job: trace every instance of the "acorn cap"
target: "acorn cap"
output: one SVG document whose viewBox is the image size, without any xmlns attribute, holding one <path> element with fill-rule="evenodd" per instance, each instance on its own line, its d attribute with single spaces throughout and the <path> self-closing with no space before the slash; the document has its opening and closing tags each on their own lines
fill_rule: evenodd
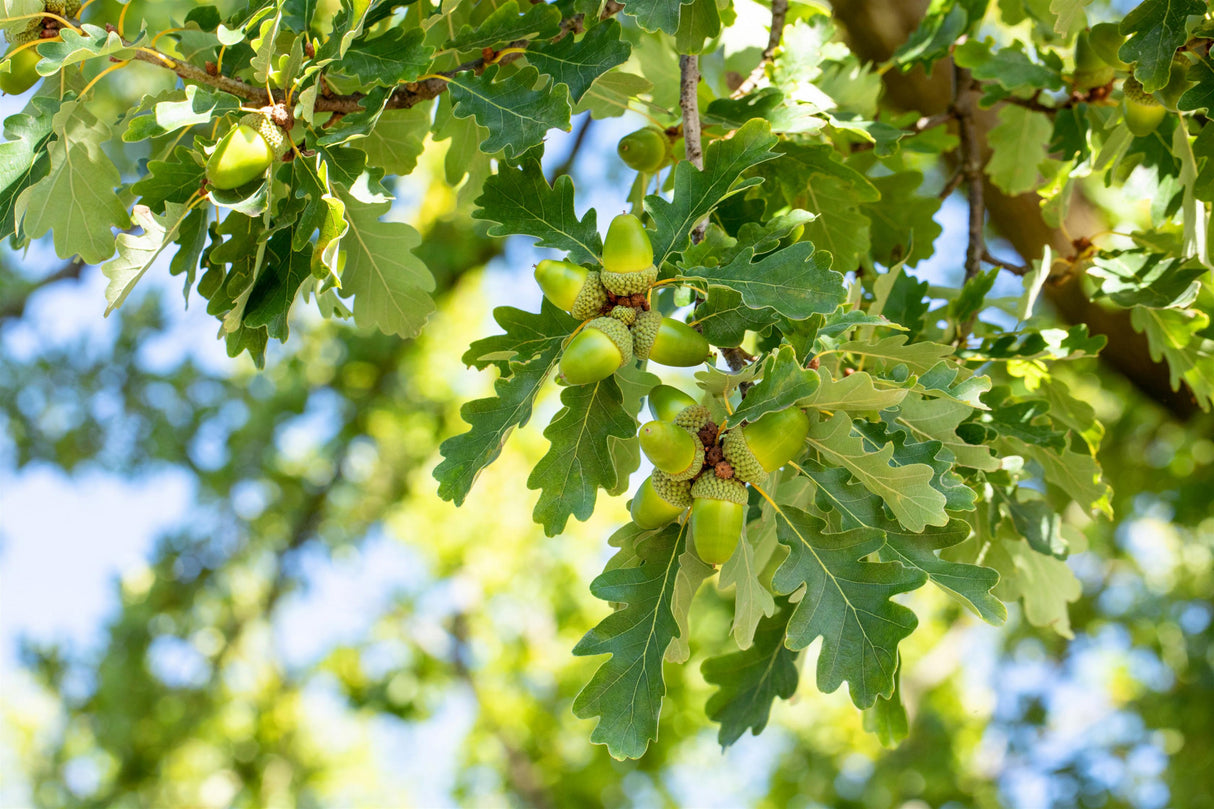
<svg viewBox="0 0 1214 809">
<path fill-rule="evenodd" d="M 670 385 L 660 384 L 650 390 L 648 396 L 649 410 L 655 419 L 673 422 L 684 409 L 697 404 L 693 397 Z M 634 352 L 636 352 L 636 343 L 638 330 L 640 323 L 640 317 L 638 323 L 633 329 L 634 341 Z"/>
<path fill-rule="evenodd" d="M 653 345 L 658 333 L 663 318 L 660 312 L 651 309 L 639 313 L 632 329 L 634 344 L 634 355 L 640 360 L 644 361 L 648 359 Z M 689 401 L 694 404 L 694 399 Z"/>
<path fill-rule="evenodd" d="M 1161 106 L 1159 100 L 1153 95 L 1146 92 L 1141 82 L 1133 76 L 1129 76 L 1123 83 L 1123 91 L 1125 98 L 1145 106 Z"/>
<path fill-rule="evenodd" d="M 584 286 L 589 273 L 587 269 L 571 262 L 545 259 L 536 264 L 534 275 L 545 297 L 560 309 L 570 311 L 573 307 L 581 290 Z"/>
<path fill-rule="evenodd" d="M 264 115 L 257 113 L 249 113 L 241 118 L 239 123 L 251 127 L 263 137 L 277 159 L 282 157 L 288 151 L 289 147 L 284 131 Z"/>
<path fill-rule="evenodd" d="M 628 326 L 632 326 L 637 321 L 637 310 L 630 306 L 617 305 L 613 307 L 608 316 Z M 635 353 L 635 340 L 634 342 L 634 355 Z"/>
<path fill-rule="evenodd" d="M 682 509 L 690 507 L 693 501 L 690 491 L 691 485 L 690 481 L 684 480 L 675 480 L 670 476 L 658 470 L 654 470 L 650 478 L 655 491 L 663 500 Z"/>
<path fill-rule="evenodd" d="M 689 367 L 701 364 L 707 359 L 710 347 L 707 338 L 686 324 L 671 318 L 663 318 L 653 345 L 649 353 L 649 359 L 659 364 L 675 367 Z"/>
<path fill-rule="evenodd" d="M 589 384 L 602 381 L 632 359 L 631 336 L 626 326 L 610 317 L 600 317 L 591 321 L 570 341 L 560 360 L 561 375 L 568 384 L 575 385 Z"/>
<path fill-rule="evenodd" d="M 641 447 L 647 457 L 657 469 L 668 474 L 675 480 L 687 480 L 700 473 L 704 460 L 704 450 L 700 441 L 690 433 L 673 423 L 655 420 L 642 425 L 638 432 Z"/>
<path fill-rule="evenodd" d="M 700 405 L 692 405 L 683 409 L 674 419 L 674 423 L 695 435 L 707 424 L 711 421 L 711 414 L 707 407 Z"/>
<path fill-rule="evenodd" d="M 623 296 L 646 292 L 650 289 L 657 278 L 657 268 L 650 264 L 647 268 L 631 272 L 615 272 L 604 269 L 602 276 L 602 281 L 605 287 L 612 293 L 618 296 Z"/>
<path fill-rule="evenodd" d="M 643 270 L 653 265 L 653 250 L 648 236 L 641 221 L 631 214 L 621 214 L 613 219 L 604 241 L 603 262 L 604 270 L 617 273 L 629 273 Z"/>
<path fill-rule="evenodd" d="M 760 484 L 767 479 L 767 473 L 748 446 L 744 430 L 740 428 L 734 428 L 725 432 L 722 438 L 722 445 L 724 457 L 732 467 L 735 477 L 744 482 Z"/>
<path fill-rule="evenodd" d="M 584 321 L 599 316 L 603 306 L 607 301 L 607 291 L 601 282 L 600 273 L 593 270 L 588 272 L 586 279 L 569 311 L 576 319 Z"/>
<path fill-rule="evenodd" d="M 696 479 L 691 488 L 691 495 L 693 499 L 719 500 L 734 503 L 745 506 L 748 498 L 745 484 L 735 479 L 723 479 L 711 474 L 705 474 Z"/>
</svg>

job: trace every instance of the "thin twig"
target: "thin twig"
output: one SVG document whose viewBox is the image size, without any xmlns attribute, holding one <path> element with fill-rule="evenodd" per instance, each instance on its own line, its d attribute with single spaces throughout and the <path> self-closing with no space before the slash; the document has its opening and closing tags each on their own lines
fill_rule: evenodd
<svg viewBox="0 0 1214 809">
<path fill-rule="evenodd" d="M 763 52 L 759 63 L 742 83 L 731 94 L 731 98 L 739 98 L 753 91 L 764 77 L 767 67 L 773 60 L 775 52 L 781 42 L 789 4 L 787 0 L 772 0 L 772 18 L 768 44 Z"/>
<path fill-rule="evenodd" d="M 965 278 L 967 282 L 981 271 L 981 260 L 986 251 L 983 233 L 985 214 L 981 148 L 976 120 L 978 90 L 968 70 L 954 64 L 955 101 L 954 106 L 959 122 L 961 159 L 960 173 L 966 185 L 969 205 L 968 241 L 965 263 Z"/>
<path fill-rule="evenodd" d="M 594 120 L 588 113 L 578 130 L 570 149 L 564 160 L 554 169 L 551 180 L 552 183 L 558 178 L 569 173 L 575 163 Z"/>
<path fill-rule="evenodd" d="M 1016 275 L 1021 276 L 1025 275 L 1028 271 L 1027 267 L 1000 259 L 992 255 L 989 250 L 984 252 L 982 259 L 985 263 L 1007 270 Z"/>
<path fill-rule="evenodd" d="M 18 295 L 8 300 L 0 302 L 0 320 L 20 318 L 23 314 L 30 298 L 34 293 L 50 285 L 64 280 L 78 279 L 87 264 L 77 257 L 63 266 L 58 270 L 31 283 Z"/>
<path fill-rule="evenodd" d="M 698 67 L 698 55 L 680 55 L 679 60 L 681 80 L 680 85 L 680 106 L 682 111 L 683 133 L 687 160 L 698 169 L 703 170 L 703 156 L 701 126 L 698 105 L 697 92 L 700 75 Z M 707 224 L 706 220 L 697 224 L 693 230 L 691 236 L 693 243 L 699 243 L 703 238 Z"/>
</svg>

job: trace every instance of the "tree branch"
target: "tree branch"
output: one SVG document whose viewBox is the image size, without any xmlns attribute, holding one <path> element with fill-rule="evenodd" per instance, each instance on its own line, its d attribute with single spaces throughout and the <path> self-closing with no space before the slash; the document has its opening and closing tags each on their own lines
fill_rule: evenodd
<svg viewBox="0 0 1214 809">
<path fill-rule="evenodd" d="M 742 83 L 731 93 L 731 98 L 739 98 L 753 91 L 764 77 L 767 66 L 773 60 L 775 51 L 781 42 L 789 4 L 787 0 L 772 0 L 772 17 L 768 44 L 763 52 L 759 63 Z"/>
<path fill-rule="evenodd" d="M 683 133 L 687 160 L 698 169 L 703 170 L 703 156 L 701 126 L 698 104 L 697 92 L 700 75 L 698 67 L 698 57 L 694 55 L 679 55 L 680 73 L 680 106 L 682 111 Z M 699 243 L 703 238 L 708 223 L 704 220 L 696 225 L 691 234 L 693 243 Z"/>
<path fill-rule="evenodd" d="M 31 296 L 38 291 L 48 286 L 64 280 L 74 279 L 78 280 L 83 270 L 88 265 L 77 257 L 63 266 L 58 270 L 31 283 L 18 295 L 0 303 L 0 320 L 21 318 Z"/>
</svg>

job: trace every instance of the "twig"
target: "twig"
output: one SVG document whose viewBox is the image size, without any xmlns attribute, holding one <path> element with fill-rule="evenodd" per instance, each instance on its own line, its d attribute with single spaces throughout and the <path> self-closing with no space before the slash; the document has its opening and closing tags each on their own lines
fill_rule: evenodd
<svg viewBox="0 0 1214 809">
<path fill-rule="evenodd" d="M 982 257 L 982 261 L 986 263 L 1009 271 L 1016 275 L 1021 276 L 1025 275 L 1028 271 L 1027 267 L 1000 259 L 992 255 L 989 251 L 985 251 Z"/>
<path fill-rule="evenodd" d="M 967 282 L 981 271 L 981 260 L 986 251 L 983 233 L 985 214 L 981 146 L 975 118 L 978 90 L 968 70 L 954 64 L 955 110 L 959 123 L 961 159 L 960 173 L 966 185 L 969 204 L 968 242 L 965 263 L 965 278 Z"/>
<path fill-rule="evenodd" d="M 759 63 L 742 83 L 731 94 L 731 98 L 739 98 L 753 91 L 764 77 L 767 66 L 773 60 L 775 51 L 781 42 L 789 4 L 787 0 L 772 0 L 772 17 L 768 44 L 763 52 Z"/>
<path fill-rule="evenodd" d="M 703 158 L 701 125 L 698 107 L 697 91 L 700 75 L 698 67 L 698 57 L 694 55 L 680 55 L 679 60 L 681 80 L 680 85 L 680 106 L 682 111 L 683 133 L 687 160 L 698 169 L 703 170 Z M 698 243 L 703 239 L 707 224 L 706 220 L 697 224 L 693 229 L 691 237 L 693 243 Z"/>
<path fill-rule="evenodd" d="M 957 115 L 953 109 L 945 112 L 929 116 L 923 116 L 916 120 L 909 128 L 903 130 L 904 136 L 913 136 L 955 119 Z M 876 144 L 870 141 L 864 141 L 852 145 L 851 152 L 858 152 L 873 149 Z"/>
<path fill-rule="evenodd" d="M 564 160 L 555 169 L 551 179 L 552 183 L 558 178 L 569 173 L 579 154 L 588 133 L 592 126 L 594 120 L 590 115 L 586 115 L 584 121 L 580 126 L 568 153 Z"/>
<path fill-rule="evenodd" d="M 29 284 L 19 295 L 0 303 L 0 320 L 20 318 L 24 313 L 30 297 L 36 292 L 48 286 L 63 280 L 78 279 L 87 264 L 77 257 L 56 271 L 40 279 Z"/>
</svg>

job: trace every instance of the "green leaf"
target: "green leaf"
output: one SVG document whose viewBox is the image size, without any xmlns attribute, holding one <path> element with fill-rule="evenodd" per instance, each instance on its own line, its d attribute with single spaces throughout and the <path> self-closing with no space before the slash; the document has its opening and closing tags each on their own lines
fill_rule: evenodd
<svg viewBox="0 0 1214 809">
<path fill-rule="evenodd" d="M 589 112 L 594 119 L 602 119 L 621 116 L 628 112 L 630 99 L 648 93 L 652 88 L 652 83 L 640 76 L 618 70 L 614 70 L 599 77 L 585 93 L 580 101 L 573 109 L 574 114 Z"/>
<path fill-rule="evenodd" d="M 348 258 L 342 277 L 342 296 L 354 296 L 353 315 L 359 327 L 374 327 L 386 333 L 409 337 L 417 336 L 435 306 L 428 293 L 434 289 L 433 277 L 412 251 L 422 239 L 415 229 L 404 223 L 380 221 L 379 217 L 391 207 L 390 203 L 368 205 L 352 199 L 345 199 L 349 230 L 342 242 Z"/>
<path fill-rule="evenodd" d="M 410 175 L 416 166 L 417 159 L 423 152 L 425 139 L 431 127 L 431 105 L 420 105 L 404 110 L 386 110 L 380 117 L 375 127 L 359 144 L 366 153 L 368 165 L 382 169 L 388 174 L 401 176 Z"/>
<path fill-rule="evenodd" d="M 837 413 L 830 421 L 812 423 L 807 442 L 819 455 L 824 464 L 844 468 L 872 493 L 880 497 L 901 524 L 915 532 L 921 532 L 927 525 L 944 526 L 948 521 L 945 496 L 930 485 L 936 471 L 925 464 L 918 463 L 895 467 L 890 465 L 895 446 L 888 443 L 877 452 L 867 452 L 862 439 L 852 434 L 852 421 L 843 413 Z"/>
<path fill-rule="evenodd" d="M 802 368 L 791 346 L 783 345 L 769 355 L 763 364 L 762 379 L 748 391 L 747 396 L 729 419 L 730 425 L 736 425 L 748 420 L 752 422 L 769 413 L 786 409 L 795 405 L 814 394 L 819 385 L 819 378 L 815 371 Z"/>
<path fill-rule="evenodd" d="M 629 58 L 631 47 L 620 39 L 622 31 L 618 21 L 608 20 L 593 27 L 578 41 L 571 34 L 556 42 L 529 48 L 526 55 L 527 61 L 543 73 L 552 76 L 553 86 L 563 84 L 568 88 L 570 98 L 575 104 L 580 103 L 597 80 L 611 69 L 625 62 Z"/>
<path fill-rule="evenodd" d="M 678 28 L 675 38 L 676 50 L 681 54 L 696 54 L 704 52 L 706 44 L 721 33 L 721 17 L 715 0 L 691 0 L 681 11 Z"/>
<path fill-rule="evenodd" d="M 717 286 L 709 289 L 707 300 L 695 310 L 695 322 L 712 345 L 720 347 L 733 347 L 740 346 L 748 330 L 760 331 L 775 322 L 779 316 L 771 309 L 756 310 L 744 305 L 742 295 L 732 288 Z"/>
<path fill-rule="evenodd" d="M 895 676 L 893 693 L 888 697 L 878 697 L 872 708 L 866 709 L 863 718 L 863 725 L 865 729 L 876 734 L 883 747 L 891 748 L 896 746 L 907 737 L 909 730 L 907 713 L 901 699 L 900 683 L 902 666 L 900 655 Z"/>
<path fill-rule="evenodd" d="M 550 350 L 554 345 L 559 348 L 578 324 L 568 313 L 558 309 L 544 297 L 541 306 L 541 312 L 537 314 L 511 307 L 496 307 L 493 312 L 494 320 L 505 329 L 505 333 L 474 341 L 463 356 L 464 363 L 481 370 L 495 363 L 504 377 L 510 374 L 509 362 L 524 362 Z"/>
<path fill-rule="evenodd" d="M 1181 308 L 1190 306 L 1196 299 L 1201 286 L 1201 279 L 1209 271 L 1194 260 L 1187 260 L 1183 257 L 1171 258 L 1163 254 L 1145 251 L 1111 251 L 1098 254 L 1087 271 L 1089 275 L 1101 280 L 1098 297 L 1107 297 L 1120 306 L 1127 308 L 1138 305 L 1154 308 Z"/>
<path fill-rule="evenodd" d="M 1023 600 L 1025 618 L 1035 626 L 1051 628 L 1064 638 L 1073 638 L 1068 615 L 1068 602 L 1077 601 L 1082 594 L 1082 585 L 1065 561 L 1033 551 L 1027 543 L 1010 538 L 1000 538 L 991 542 L 984 558 L 985 562 L 1000 573 L 1000 582 L 994 591 L 1005 601 Z"/>
<path fill-rule="evenodd" d="M 167 247 L 175 241 L 180 227 L 189 212 L 182 204 L 168 203 L 163 217 L 158 219 L 148 207 L 141 205 L 134 206 L 132 214 L 134 224 L 143 231 L 138 235 L 124 233 L 117 236 L 117 255 L 102 267 L 102 272 L 109 281 L 105 294 L 107 305 L 105 312 L 106 317 L 120 306 L 138 281 Z"/>
<path fill-rule="evenodd" d="M 1051 0 L 1049 10 L 1055 15 L 1054 30 L 1060 36 L 1068 38 L 1086 26 L 1086 18 L 1085 7 L 1090 4 L 1093 0 Z"/>
<path fill-rule="evenodd" d="M 490 235 L 499 237 L 515 234 L 529 235 L 537 238 L 537 246 L 557 249 L 569 253 L 569 261 L 598 263 L 603 244 L 597 231 L 596 214 L 592 207 L 579 221 L 574 208 L 574 183 L 567 175 L 560 177 L 550 186 L 545 178 L 540 163 L 535 160 L 526 160 L 517 169 L 501 164 L 497 173 L 486 180 L 481 196 L 476 200 L 477 209 L 472 214 L 473 218 L 497 223 L 488 230 Z"/>
<path fill-rule="evenodd" d="M 59 107 L 59 102 L 53 99 L 35 96 L 24 111 L 8 117 L 4 120 L 5 133 L 9 140 L 0 145 L 0 214 L 0 240 L 18 233 L 15 211 L 16 201 L 23 191 L 46 176 L 50 163 L 47 146 L 53 134 L 52 120 Z"/>
<path fill-rule="evenodd" d="M 861 436 L 866 448 L 875 452 L 888 444 L 894 447 L 891 463 L 900 466 L 923 464 L 933 468 L 934 474 L 930 482 L 932 487 L 944 495 L 946 499 L 946 509 L 950 511 L 973 511 L 976 504 L 976 493 L 964 483 L 954 470 L 951 453 L 944 451 L 942 442 L 935 440 L 913 441 L 905 431 L 887 431 L 887 424 L 859 419 L 853 423 L 853 429 Z"/>
<path fill-rule="evenodd" d="M 635 18 L 638 25 L 644 30 L 651 33 L 660 31 L 674 36 L 678 32 L 680 13 L 685 0 L 628 0 L 623 3 L 625 13 Z"/>
<path fill-rule="evenodd" d="M 285 230 L 274 234 L 267 246 L 264 264 L 246 300 L 242 324 L 254 328 L 265 327 L 268 337 L 285 342 L 289 335 L 289 314 L 299 289 L 311 276 L 310 264 L 313 252 L 310 244 L 305 250 L 292 249 L 290 232 Z"/>
<path fill-rule="evenodd" d="M 1184 111 L 1214 111 L 1214 65 L 1208 61 L 1200 61 L 1189 67 L 1186 78 L 1195 84 L 1185 91 L 1177 102 L 1178 109 Z M 1207 163 L 1207 168 L 1212 168 Z"/>
<path fill-rule="evenodd" d="M 439 447 L 444 459 L 434 470 L 434 476 L 439 482 L 438 495 L 461 506 L 480 472 L 497 458 L 511 431 L 517 426 L 524 426 L 530 418 L 535 397 L 559 360 L 562 348 L 562 341 L 552 341 L 546 349 L 527 361 L 511 364 L 511 373 L 498 379 L 494 386 L 495 396 L 469 402 L 461 407 L 460 415 L 470 426 L 468 431 L 444 441 Z"/>
<path fill-rule="evenodd" d="M 852 700 L 860 709 L 870 707 L 878 697 L 893 694 L 898 643 L 912 632 L 918 623 L 914 612 L 890 600 L 895 595 L 917 589 L 927 581 L 924 573 L 895 563 L 863 562 L 863 558 L 883 547 L 882 532 L 862 528 L 841 533 L 826 533 L 823 520 L 789 505 L 777 509 L 779 541 L 790 549 L 790 554 L 774 575 L 773 586 L 780 594 L 790 594 L 803 587 L 808 588 L 789 621 L 786 644 L 792 650 L 806 649 L 819 635 L 823 638 L 817 666 L 817 686 L 825 693 L 831 693 L 847 680 Z"/>
<path fill-rule="evenodd" d="M 685 268 L 683 274 L 690 279 L 701 279 L 710 285 L 730 288 L 740 293 L 744 304 L 753 309 L 769 308 L 782 315 L 798 320 L 833 311 L 847 299 L 842 275 L 830 269 L 831 261 L 829 254 L 815 251 L 814 245 L 808 242 L 799 242 L 753 261 L 754 248 L 746 247 L 728 264 L 716 267 Z"/>
<path fill-rule="evenodd" d="M 673 202 L 654 195 L 645 198 L 645 208 L 653 218 L 658 233 L 652 237 L 655 264 L 659 267 L 674 253 L 683 251 L 689 244 L 691 231 L 696 224 L 724 199 L 759 182 L 758 178 L 740 179 L 749 168 L 778 156 L 771 150 L 777 141 L 766 122 L 757 119 L 748 122 L 734 133 L 733 137 L 716 141 L 705 149 L 703 170 L 698 170 L 687 161 L 679 161 L 674 170 Z"/>
<path fill-rule="evenodd" d="M 993 471 L 999 468 L 999 462 L 994 458 L 990 446 L 969 444 L 957 435 L 956 428 L 972 415 L 975 408 L 960 401 L 925 397 L 915 393 L 906 397 L 898 408 L 884 411 L 881 416 L 892 428 L 906 431 L 917 440 L 938 440 L 950 451 L 958 465 L 986 471 Z"/>
<path fill-rule="evenodd" d="M 637 566 L 606 570 L 591 583 L 591 592 L 596 598 L 626 606 L 606 617 L 577 643 L 572 654 L 579 656 L 611 654 L 575 699 L 572 708 L 578 718 L 600 718 L 590 738 L 593 743 L 606 744 L 611 755 L 618 759 L 641 757 L 652 740 L 657 740 L 657 725 L 665 686 L 662 675 L 662 663 L 667 647 L 680 631 L 671 610 L 680 557 L 686 544 L 683 526 L 673 525 L 637 544 Z"/>
<path fill-rule="evenodd" d="M 870 179 L 882 196 L 879 202 L 862 204 L 858 210 L 870 221 L 870 248 L 874 259 L 887 266 L 900 262 L 912 267 L 933 255 L 936 238 L 943 232 L 934 218 L 942 202 L 936 195 L 924 196 L 915 193 L 922 185 L 922 175 L 915 170 Z"/>
<path fill-rule="evenodd" d="M 434 52 L 423 44 L 424 33 L 419 29 L 404 30 L 400 28 L 391 28 L 382 34 L 372 39 L 361 38 L 354 41 L 340 62 L 340 71 L 357 79 L 364 86 L 394 86 L 402 82 L 417 81 L 427 70 Z"/>
<path fill-rule="evenodd" d="M 857 372 L 835 381 L 827 368 L 822 367 L 817 371 L 820 383 L 813 394 L 800 403 L 805 406 L 831 412 L 843 410 L 856 415 L 884 410 L 898 405 L 907 395 L 907 388 L 884 386 L 894 384 L 881 379 L 882 387 L 877 387 L 873 376 L 865 372 Z"/>
<path fill-rule="evenodd" d="M 1173 55 L 1188 39 L 1188 21 L 1191 16 L 1200 19 L 1208 10 L 1207 4 L 1197 0 L 1145 0 L 1123 18 L 1120 25 L 1120 32 L 1128 37 L 1117 54 L 1123 62 L 1134 63 L 1134 75 L 1142 84 L 1145 92 L 1154 92 L 1166 86 L 1171 72 Z"/>
<path fill-rule="evenodd" d="M 1052 136 L 1053 127 L 1047 115 L 1020 106 L 1008 104 L 1002 107 L 998 113 L 999 124 L 989 131 L 988 140 L 992 153 L 986 167 L 986 173 L 994 184 L 1010 196 L 1035 190 L 1041 182 L 1038 167 L 1047 157 L 1047 148 Z"/>
<path fill-rule="evenodd" d="M 498 81 L 499 66 L 493 64 L 479 76 L 459 73 L 448 82 L 455 117 L 463 118 L 472 117 L 490 133 L 479 146 L 484 153 L 491 154 L 504 150 L 508 159 L 514 159 L 542 142 L 549 129 L 556 128 L 567 132 L 570 127 L 570 106 L 566 95 L 552 92 L 550 88 L 534 89 L 540 74 L 534 67 L 524 68 Z"/>
<path fill-rule="evenodd" d="M 1134 328 L 1147 336 L 1151 356 L 1156 362 L 1166 358 L 1170 373 L 1172 389 L 1177 390 L 1182 380 L 1186 383 L 1203 409 L 1209 410 L 1214 401 L 1214 343 L 1198 335 L 1210 327 L 1210 317 L 1202 311 L 1193 310 L 1151 309 L 1139 306 L 1131 310 L 1131 322 Z"/>
<path fill-rule="evenodd" d="M 620 388 L 612 376 L 598 383 L 568 387 L 560 394 L 563 406 L 543 433 L 552 446 L 536 465 L 527 481 L 528 488 L 542 491 L 533 513 L 535 521 L 543 525 L 548 536 L 555 536 L 563 531 L 570 515 L 584 522 L 592 515 L 598 489 L 615 489 L 619 476 L 610 449 L 610 438 L 625 439 L 635 437 L 639 423 L 624 410 Z"/>
<path fill-rule="evenodd" d="M 49 146 L 50 169 L 46 176 L 26 189 L 17 200 L 15 215 L 28 235 L 34 239 L 51 232 L 57 254 L 64 259 L 78 254 L 85 263 L 95 264 L 104 261 L 113 254 L 115 247 L 114 229 L 124 229 L 131 221 L 121 199 L 114 191 L 121 183 L 121 178 L 113 163 L 99 147 L 110 138 L 110 128 L 77 102 L 64 103 L 54 116 L 53 127 L 61 136 Z"/>
<path fill-rule="evenodd" d="M 561 12 L 552 4 L 529 4 L 525 12 L 520 13 L 517 0 L 509 0 L 499 6 L 486 18 L 475 25 L 464 25 L 456 36 L 447 43 L 447 47 L 462 51 L 475 50 L 507 44 L 518 40 L 536 38 L 550 38 L 558 32 L 561 20 Z"/>
<path fill-rule="evenodd" d="M 113 56 L 121 60 L 133 57 L 135 47 L 141 44 L 144 37 L 142 33 L 132 43 L 126 44 L 116 30 L 108 31 L 104 28 L 88 23 L 80 25 L 81 33 L 69 28 L 60 29 L 60 41 L 49 41 L 39 45 L 37 49 L 43 59 L 35 66 L 41 76 L 52 76 L 62 71 L 64 67 L 93 59 Z"/>
<path fill-rule="evenodd" d="M 934 62 L 947 54 L 950 47 L 966 29 L 969 23 L 969 17 L 963 5 L 949 0 L 949 2 L 936 2 L 915 31 L 895 52 L 892 59 L 893 63 L 905 71 L 917 65 L 922 65 L 926 71 Z"/>
<path fill-rule="evenodd" d="M 718 586 L 723 590 L 734 587 L 735 606 L 731 632 L 739 648 L 743 650 L 749 649 L 754 641 L 756 628 L 763 617 L 769 617 L 774 614 L 776 607 L 773 597 L 760 580 L 761 570 L 757 567 L 755 549 L 752 544 L 752 538 L 744 535 L 736 550 L 721 568 Z"/>
<path fill-rule="evenodd" d="M 1013 495 L 1000 497 L 999 501 L 1002 510 L 1009 515 L 1017 533 L 1026 540 L 1031 548 L 1038 553 L 1064 558 L 1067 554 L 1067 544 L 1061 533 L 1061 515 L 1047 503 L 1040 499 L 1019 499 Z"/>
<path fill-rule="evenodd" d="M 1063 83 L 1058 71 L 1033 60 L 1025 51 L 1023 43 L 1016 41 L 1009 47 L 993 50 L 993 41 L 989 37 L 983 40 L 970 39 L 957 46 L 954 53 L 957 64 L 969 69 L 974 78 L 986 81 L 994 81 L 1007 90 L 1014 90 L 1022 88 L 1058 90 L 1062 88 Z"/>
<path fill-rule="evenodd" d="M 158 214 L 164 212 L 166 202 L 184 204 L 202 185 L 205 175 L 204 167 L 193 158 L 194 151 L 183 146 L 177 146 L 170 161 L 150 160 L 147 165 L 147 173 L 137 182 L 131 186 L 131 191 L 140 197 L 140 202 Z"/>
<path fill-rule="evenodd" d="M 760 734 L 768 722 L 772 705 L 777 697 L 787 700 L 795 694 L 800 676 L 796 663 L 797 654 L 784 645 L 784 636 L 794 607 L 785 599 L 781 599 L 779 611 L 759 622 L 754 644 L 745 650 L 707 659 L 700 667 L 705 681 L 718 687 L 708 701 L 705 709 L 709 718 L 719 724 L 718 740 L 723 748 L 729 747 L 749 729 L 754 736 Z"/>
<path fill-rule="evenodd" d="M 150 104 L 152 97 L 146 98 L 135 110 L 122 136 L 124 142 L 137 142 L 155 137 L 160 137 L 184 128 L 202 124 L 209 124 L 212 120 L 240 111 L 241 99 L 227 93 L 190 84 L 185 86 L 183 90 L 173 92 L 171 96 L 185 99 L 174 101 L 158 101 Z"/>
<path fill-rule="evenodd" d="M 677 623 L 678 633 L 667 648 L 664 656 L 665 660 L 675 663 L 685 663 L 690 657 L 689 621 L 691 605 L 696 593 L 704 581 L 716 572 L 714 567 L 703 562 L 691 546 L 686 546 L 679 559 L 679 567 L 671 603 L 671 611 Z"/>
</svg>

